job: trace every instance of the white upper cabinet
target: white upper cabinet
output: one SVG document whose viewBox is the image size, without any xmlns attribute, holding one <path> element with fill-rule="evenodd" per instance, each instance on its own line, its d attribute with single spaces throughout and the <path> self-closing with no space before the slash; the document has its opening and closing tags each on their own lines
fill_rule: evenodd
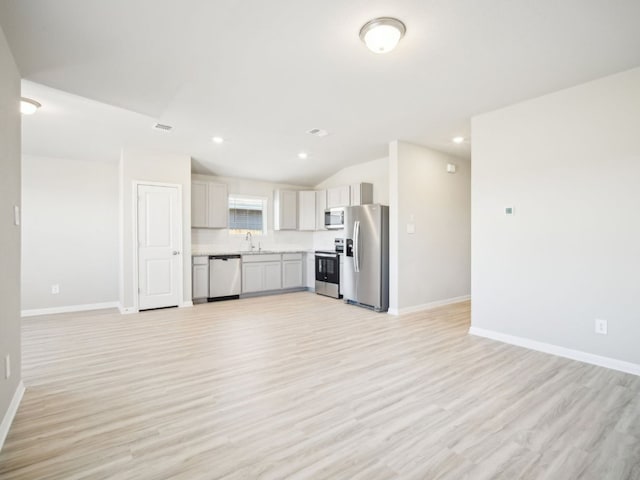
<svg viewBox="0 0 640 480">
<path fill-rule="evenodd" d="M 276 190 L 274 193 L 274 230 L 296 230 L 298 223 L 298 192 L 294 190 Z"/>
<path fill-rule="evenodd" d="M 298 230 L 305 231 L 312 231 L 316 230 L 316 191 L 298 191 Z"/>
<path fill-rule="evenodd" d="M 325 210 L 327 207 L 327 193 L 325 189 L 320 191 L 316 191 L 316 230 L 326 230 L 324 222 L 325 222 Z"/>
<path fill-rule="evenodd" d="M 373 185 L 370 183 L 358 183 L 350 185 L 350 205 L 353 206 L 371 204 L 373 203 Z"/>
<path fill-rule="evenodd" d="M 191 187 L 191 228 L 204 228 L 208 227 L 208 210 L 207 206 L 208 190 L 208 184 L 205 182 L 193 181 Z"/>
<path fill-rule="evenodd" d="M 343 207 L 350 205 L 350 188 L 347 184 L 347 186 L 332 187 L 327 189 L 327 204 L 326 208 Z"/>
<path fill-rule="evenodd" d="M 228 224 L 228 194 L 227 185 L 218 183 L 193 180 L 191 186 L 191 228 L 227 228 Z"/>
<path fill-rule="evenodd" d="M 226 184 L 213 183 L 209 183 L 209 198 L 208 202 L 209 208 L 208 216 L 209 224 L 209 228 L 228 228 L 229 210 L 228 189 Z"/>
</svg>

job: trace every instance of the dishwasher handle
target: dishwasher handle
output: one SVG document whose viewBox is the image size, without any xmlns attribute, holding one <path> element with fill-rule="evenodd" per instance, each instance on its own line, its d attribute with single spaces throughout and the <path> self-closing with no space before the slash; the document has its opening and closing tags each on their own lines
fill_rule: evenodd
<svg viewBox="0 0 640 480">
<path fill-rule="evenodd" d="M 209 256 L 209 260 L 220 260 L 227 261 L 230 259 L 239 259 L 242 257 L 239 255 L 234 254 L 230 255 L 213 255 Z"/>
</svg>

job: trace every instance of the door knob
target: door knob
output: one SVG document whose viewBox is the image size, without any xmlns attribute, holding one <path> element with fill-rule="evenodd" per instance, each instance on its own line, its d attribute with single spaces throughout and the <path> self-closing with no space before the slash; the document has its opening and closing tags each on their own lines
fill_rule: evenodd
<svg viewBox="0 0 640 480">
<path fill-rule="evenodd" d="M 180 252 L 178 251 L 173 251 L 172 253 L 175 257 L 175 255 L 179 255 Z"/>
</svg>

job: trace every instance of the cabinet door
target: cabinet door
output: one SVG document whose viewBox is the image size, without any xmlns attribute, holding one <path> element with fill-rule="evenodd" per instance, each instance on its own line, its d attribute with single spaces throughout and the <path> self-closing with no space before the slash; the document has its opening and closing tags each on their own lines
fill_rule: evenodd
<svg viewBox="0 0 640 480">
<path fill-rule="evenodd" d="M 324 222 L 325 210 L 327 207 L 327 193 L 325 189 L 320 191 L 316 191 L 316 230 L 326 230 Z"/>
<path fill-rule="evenodd" d="M 305 276 L 305 286 L 311 289 L 315 289 L 315 255 L 311 253 L 306 253 Z"/>
<path fill-rule="evenodd" d="M 226 184 L 212 183 L 208 183 L 208 228 L 228 228 L 228 223 L 229 211 L 228 190 Z"/>
<path fill-rule="evenodd" d="M 193 265 L 193 280 L 192 295 L 193 299 L 203 299 L 208 297 L 208 276 L 209 278 L 208 264 L 202 264 L 198 265 Z"/>
<path fill-rule="evenodd" d="M 293 190 L 278 190 L 274 192 L 274 230 L 296 230 L 298 219 L 297 191 Z"/>
<path fill-rule="evenodd" d="M 297 229 L 297 191 L 282 190 L 282 220 L 281 229 L 286 230 L 293 230 Z"/>
<path fill-rule="evenodd" d="M 302 261 L 298 260 L 291 260 L 287 261 L 283 261 L 282 264 L 283 277 L 282 280 L 282 288 L 294 288 L 302 286 Z"/>
<path fill-rule="evenodd" d="M 264 263 L 248 263 L 243 265 L 242 270 L 242 293 L 256 292 L 264 290 Z"/>
<path fill-rule="evenodd" d="M 298 230 L 313 231 L 316 229 L 316 191 L 298 191 Z"/>
<path fill-rule="evenodd" d="M 264 269 L 264 279 L 263 290 L 277 290 L 282 288 L 281 273 L 282 266 L 281 262 L 266 262 L 261 264 Z"/>
<path fill-rule="evenodd" d="M 328 188 L 326 192 L 327 208 L 332 208 L 340 206 L 340 191 L 338 187 Z"/>
<path fill-rule="evenodd" d="M 352 206 L 369 204 L 373 203 L 373 185 L 370 183 L 358 183 L 350 186 L 350 205 Z"/>
<path fill-rule="evenodd" d="M 350 186 L 346 186 L 340 187 L 340 205 L 338 206 L 349 206 L 350 204 Z"/>
<path fill-rule="evenodd" d="M 348 185 L 346 186 L 335 187 L 327 189 L 327 208 L 342 207 L 349 206 L 350 202 L 350 189 Z"/>
<path fill-rule="evenodd" d="M 207 182 L 193 181 L 191 185 L 191 228 L 206 228 L 208 225 L 208 187 Z"/>
</svg>

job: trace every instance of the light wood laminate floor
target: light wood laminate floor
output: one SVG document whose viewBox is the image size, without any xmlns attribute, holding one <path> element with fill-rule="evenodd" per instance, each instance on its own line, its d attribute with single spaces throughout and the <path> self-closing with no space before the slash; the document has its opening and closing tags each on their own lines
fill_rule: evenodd
<svg viewBox="0 0 640 480">
<path fill-rule="evenodd" d="M 368 479 L 640 479 L 640 378 L 468 335 L 470 308 L 469 302 L 399 317 L 378 314 L 305 292 L 126 315 L 105 311 L 24 319 L 24 378 L 27 390 L 0 457 L 0 479 Z"/>
</svg>

